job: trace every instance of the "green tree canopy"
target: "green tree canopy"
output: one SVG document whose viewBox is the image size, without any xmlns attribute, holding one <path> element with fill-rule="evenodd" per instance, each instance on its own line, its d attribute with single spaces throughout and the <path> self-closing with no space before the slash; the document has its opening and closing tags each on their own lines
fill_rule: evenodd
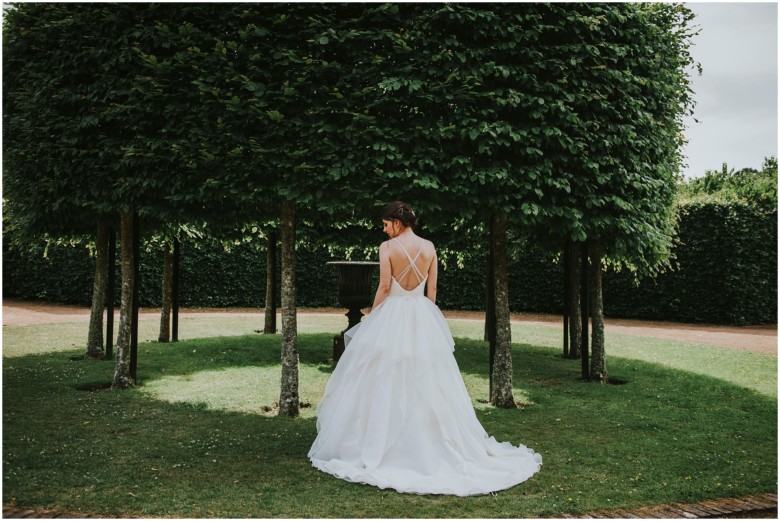
<svg viewBox="0 0 780 521">
<path fill-rule="evenodd" d="M 5 21 L 6 195 L 13 215 L 32 229 L 56 230 L 132 207 L 151 220 L 163 222 L 204 222 L 228 228 L 275 222 L 281 200 L 294 200 L 311 240 L 369 241 L 374 232 L 349 237 L 345 232 L 374 226 L 378 208 L 397 197 L 414 203 L 431 233 L 478 229 L 495 212 L 507 213 L 514 228 L 556 243 L 600 235 L 607 255 L 650 266 L 664 258 L 672 231 L 671 204 L 681 159 L 682 117 L 691 107 L 690 11 L 678 4 L 398 4 L 133 4 L 128 6 L 21 4 L 10 9 Z M 463 233 L 450 243 L 461 248 L 473 243 L 473 236 Z"/>
<path fill-rule="evenodd" d="M 773 157 L 764 158 L 763 166 L 759 171 L 749 168 L 744 168 L 737 171 L 724 163 L 720 171 L 708 170 L 703 177 L 696 178 L 680 183 L 679 191 L 682 200 L 694 199 L 706 196 L 710 196 L 723 200 L 741 200 L 771 209 L 777 209 L 778 178 L 777 167 L 777 159 Z"/>
</svg>

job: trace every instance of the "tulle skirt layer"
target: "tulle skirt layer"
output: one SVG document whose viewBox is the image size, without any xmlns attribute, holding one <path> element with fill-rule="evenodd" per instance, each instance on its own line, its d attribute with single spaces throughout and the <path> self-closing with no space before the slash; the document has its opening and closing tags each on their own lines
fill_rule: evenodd
<svg viewBox="0 0 780 521">
<path fill-rule="evenodd" d="M 454 343 L 446 322 L 439 309 L 427 298 L 420 296 L 393 296 L 388 298 L 361 323 L 346 333 L 347 347 L 332 375 L 318 409 L 317 429 L 318 435 L 309 453 L 313 466 L 342 479 L 410 493 L 426 494 L 477 495 L 508 488 L 526 480 L 539 470 L 542 462 L 541 456 L 523 445 L 518 447 L 506 442 L 500 443 L 486 433 L 476 416 L 453 354 Z"/>
</svg>

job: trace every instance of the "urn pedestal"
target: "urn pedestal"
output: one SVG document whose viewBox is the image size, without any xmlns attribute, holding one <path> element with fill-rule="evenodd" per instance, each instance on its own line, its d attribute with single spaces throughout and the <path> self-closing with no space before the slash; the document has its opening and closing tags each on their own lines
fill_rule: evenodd
<svg viewBox="0 0 780 521">
<path fill-rule="evenodd" d="M 373 294 L 371 290 L 371 275 L 374 268 L 378 266 L 379 262 L 339 261 L 332 261 L 325 264 L 336 267 L 339 285 L 338 302 L 349 311 L 345 314 L 348 319 L 347 328 L 333 338 L 333 360 L 335 365 L 344 351 L 344 332 L 358 324 L 363 316 L 362 309 L 371 305 L 373 301 Z"/>
</svg>

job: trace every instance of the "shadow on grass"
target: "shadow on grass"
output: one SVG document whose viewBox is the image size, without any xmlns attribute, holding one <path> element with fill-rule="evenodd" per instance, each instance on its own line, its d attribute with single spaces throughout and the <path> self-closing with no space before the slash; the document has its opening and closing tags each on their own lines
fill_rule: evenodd
<svg viewBox="0 0 780 521">
<path fill-rule="evenodd" d="M 317 431 L 314 418 L 293 419 L 211 409 L 199 404 L 162 402 L 145 392 L 98 392 L 113 375 L 114 362 L 72 362 L 68 353 L 29 356 L 3 360 L 4 504 L 129 516 L 222 517 L 474 517 L 483 518 L 545 516 L 656 503 L 746 495 L 774 490 L 777 479 L 777 401 L 712 378 L 627 359 L 609 358 L 609 371 L 629 383 L 615 386 L 579 382 L 579 361 L 562 359 L 555 349 L 526 345 L 514 345 L 514 382 L 530 403 L 524 410 L 478 409 L 477 413 L 487 432 L 502 441 L 525 444 L 544 455 L 543 470 L 526 483 L 493 496 L 465 498 L 403 495 L 342 481 L 314 470 L 305 457 Z M 276 375 L 280 356 L 280 336 L 248 336 L 185 341 L 177 344 L 141 344 L 138 370 L 142 386 L 173 377 L 186 378 L 205 372 L 259 368 Z M 456 358 L 473 398 L 477 401 L 487 385 L 487 351 L 485 342 L 457 339 Z M 318 334 L 298 337 L 302 373 L 327 382 L 332 335 Z"/>
<path fill-rule="evenodd" d="M 279 365 L 281 341 L 279 335 L 249 335 L 243 336 L 200 339 L 168 344 L 148 343 L 139 345 L 138 377 L 140 386 L 145 381 L 172 375 L 183 375 L 200 371 L 239 367 L 266 367 Z M 332 373 L 332 334 L 306 334 L 298 336 L 299 363 L 316 367 L 323 373 Z M 526 353 L 545 357 L 547 363 L 557 367 L 561 373 L 550 377 L 572 380 L 579 380 L 579 360 L 565 360 L 552 350 L 527 344 L 514 344 L 515 376 L 522 376 Z M 462 373 L 483 377 L 488 376 L 488 346 L 486 342 L 471 339 L 457 338 L 456 342 L 455 355 Z M 106 372 L 109 381 L 113 373 L 114 361 L 83 361 L 89 364 L 103 364 L 111 369 Z M 48 354 L 31 356 L 58 356 Z"/>
<path fill-rule="evenodd" d="M 138 383 L 142 385 L 147 381 L 173 375 L 183 375 L 206 370 L 214 370 L 239 367 L 267 367 L 279 365 L 281 339 L 279 335 L 248 335 L 240 336 L 199 339 L 167 344 L 153 343 L 139 344 Z M 333 372 L 332 357 L 332 334 L 307 334 L 298 336 L 299 363 L 318 367 L 321 372 L 329 374 Z M 486 343 L 468 339 L 456 339 L 456 351 L 461 371 L 481 376 L 487 374 Z M 113 375 L 114 361 L 85 361 L 79 358 L 79 362 L 106 366 L 106 377 L 93 385 L 110 381 Z M 29 355 L 30 356 L 60 356 L 59 354 Z"/>
</svg>

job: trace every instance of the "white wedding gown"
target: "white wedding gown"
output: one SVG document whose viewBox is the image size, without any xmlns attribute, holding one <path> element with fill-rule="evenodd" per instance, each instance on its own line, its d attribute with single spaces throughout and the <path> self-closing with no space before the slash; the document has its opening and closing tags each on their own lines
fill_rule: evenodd
<svg viewBox="0 0 780 521">
<path fill-rule="evenodd" d="M 500 443 L 486 433 L 476 416 L 453 354 L 454 342 L 442 312 L 423 294 L 424 278 L 404 248 L 409 265 L 399 276 L 400 281 L 410 270 L 417 275 L 419 286 L 407 291 L 393 278 L 388 297 L 359 324 L 345 333 L 346 348 L 329 381 L 318 409 L 317 436 L 308 454 L 314 467 L 342 479 L 410 493 L 468 496 L 503 490 L 525 481 L 538 471 L 542 463 L 541 456 L 523 445 L 516 447 L 507 442 Z"/>
</svg>

